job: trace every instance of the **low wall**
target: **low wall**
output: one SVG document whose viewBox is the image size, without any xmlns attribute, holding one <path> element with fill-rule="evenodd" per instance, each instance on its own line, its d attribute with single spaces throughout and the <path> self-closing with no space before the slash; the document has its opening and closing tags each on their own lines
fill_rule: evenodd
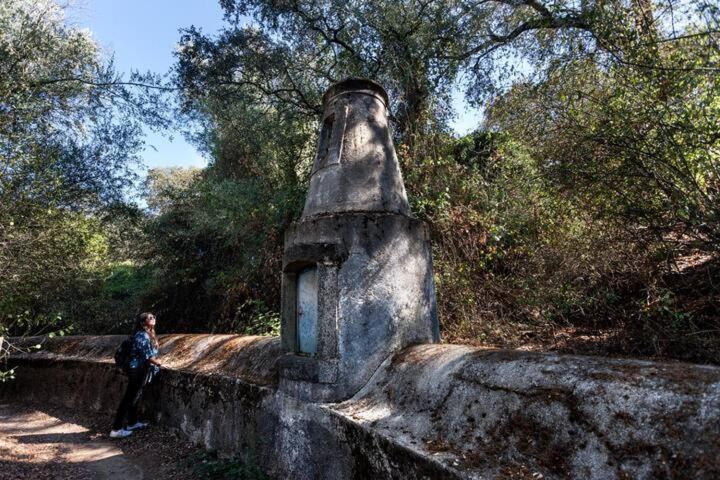
<svg viewBox="0 0 720 480">
<path fill-rule="evenodd" d="M 591 479 L 720 478 L 720 367 L 481 349 L 452 345 L 424 345 L 408 348 L 385 361 L 364 388 L 348 401 L 332 404 L 302 402 L 278 392 L 276 361 L 280 355 L 279 338 L 220 335 L 166 335 L 160 337 L 164 369 L 143 400 L 146 412 L 161 424 L 178 430 L 193 441 L 226 452 L 252 450 L 272 477 L 304 479 L 435 478 L 511 479 L 566 478 Z M 72 408 L 89 408 L 112 415 L 126 380 L 112 365 L 111 356 L 122 337 L 68 337 L 46 341 L 43 350 L 13 356 L 11 362 L 18 367 L 16 380 L 0 385 L 0 395 L 8 399 L 59 403 Z"/>
</svg>

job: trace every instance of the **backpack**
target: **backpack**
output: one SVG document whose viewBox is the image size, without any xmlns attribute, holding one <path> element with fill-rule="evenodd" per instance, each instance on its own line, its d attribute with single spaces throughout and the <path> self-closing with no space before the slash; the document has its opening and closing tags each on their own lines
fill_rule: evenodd
<svg viewBox="0 0 720 480">
<path fill-rule="evenodd" d="M 115 365 L 119 368 L 124 372 L 127 373 L 129 366 L 132 343 L 131 337 L 127 337 L 117 348 L 115 352 L 114 357 Z"/>
</svg>

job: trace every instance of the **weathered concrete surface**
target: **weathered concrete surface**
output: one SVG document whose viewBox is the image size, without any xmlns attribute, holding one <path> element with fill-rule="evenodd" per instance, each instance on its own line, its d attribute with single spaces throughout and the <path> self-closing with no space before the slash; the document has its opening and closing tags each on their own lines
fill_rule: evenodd
<svg viewBox="0 0 720 480">
<path fill-rule="evenodd" d="M 461 346 L 425 345 L 408 349 L 389 360 L 366 387 L 352 399 L 332 408 L 383 435 L 392 436 L 399 444 L 415 446 L 445 463 L 453 465 L 476 478 L 530 478 L 536 472 L 548 478 L 616 479 L 631 478 L 720 478 L 720 371 L 717 367 L 508 351 L 482 350 Z"/>
<path fill-rule="evenodd" d="M 302 218 L 338 213 L 357 212 L 390 212 L 405 215 L 411 214 L 388 123 L 388 98 L 383 88 L 370 80 L 360 79 L 349 79 L 331 86 L 323 97 L 324 111 L 317 152 L 311 176 L 309 189 Z"/>
<path fill-rule="evenodd" d="M 174 428 L 207 447 L 230 451 L 252 447 L 269 473 L 278 478 L 365 478 L 574 478 L 591 479 L 718 478 L 720 474 L 720 371 L 717 367 L 478 349 L 451 345 L 424 345 L 408 348 L 386 360 L 360 392 L 346 402 L 331 404 L 305 402 L 283 394 L 276 389 L 272 348 L 278 340 L 227 336 L 161 336 L 166 363 L 179 366 L 164 371 L 148 394 L 147 405 L 161 423 Z M 12 360 L 20 367 L 16 381 L 0 387 L 2 396 L 55 402 L 112 413 L 118 399 L 122 376 L 107 362 L 118 337 L 70 338 L 53 341 L 48 351 L 16 356 Z M 200 354 L 202 345 L 215 345 L 214 357 Z M 232 339 L 238 351 L 224 351 L 219 346 Z M 241 373 L 235 375 L 228 366 L 233 365 Z"/>
<path fill-rule="evenodd" d="M 379 478 L 461 478 L 440 464 L 381 437 L 328 410 L 324 405 L 304 402 L 278 392 L 275 386 L 277 374 L 268 346 L 277 346 L 279 338 L 243 337 L 230 335 L 160 336 L 162 360 L 166 367 L 144 395 L 143 406 L 146 414 L 165 426 L 177 429 L 190 439 L 208 448 L 231 452 L 252 450 L 274 478 L 318 479 Z M 52 402 L 71 408 L 87 408 L 108 414 L 108 426 L 124 387 L 125 377 L 112 365 L 111 354 L 123 337 L 66 337 L 49 341 L 46 350 L 13 356 L 11 363 L 19 367 L 15 381 L 0 385 L 0 397 L 36 402 Z M 239 351 L 222 351 L 219 346 L 234 340 Z M 226 369 L 236 360 L 246 356 L 246 364 L 235 364 L 237 372 Z M 203 355 L 202 348 L 214 347 L 215 355 Z M 210 370 L 211 363 L 226 370 Z M 38 342 L 32 339 L 24 343 L 31 345 Z M 263 383 L 254 383 L 256 377 Z"/>
<path fill-rule="evenodd" d="M 221 375 L 246 381 L 258 385 L 277 384 L 277 375 L 276 362 L 280 352 L 279 337 L 202 334 L 170 334 L 159 336 L 160 352 L 165 369 L 180 370 L 190 373 Z M 30 354 L 21 354 L 18 358 L 31 358 L 41 360 L 86 360 L 112 363 L 115 350 L 125 337 L 121 335 L 110 335 L 106 336 L 73 336 L 45 339 L 38 337 L 23 338 L 13 344 L 18 348 L 28 350 Z M 30 350 L 32 346 L 42 342 L 42 349 L 37 351 Z"/>
<path fill-rule="evenodd" d="M 287 270 L 296 262 L 316 261 L 319 265 L 320 288 L 317 294 L 320 306 L 319 349 L 314 358 L 288 356 L 282 361 L 280 382 L 283 390 L 301 398 L 329 401 L 349 398 L 363 386 L 387 356 L 409 345 L 438 341 L 439 335 L 429 236 L 425 224 L 415 219 L 398 215 L 371 215 L 367 214 L 316 218 L 298 223 L 287 232 L 285 246 L 285 262 L 286 278 L 293 274 Z M 288 305 L 283 313 L 283 334 L 287 351 L 294 352 L 294 282 L 286 281 L 283 290 L 284 303 Z M 330 251 L 338 259 L 330 263 L 317 245 L 334 246 Z M 334 369 L 330 375 L 323 376 L 323 368 Z"/>
<path fill-rule="evenodd" d="M 282 312 L 282 345 L 287 354 L 280 363 L 280 390 L 298 398 L 316 401 L 337 401 L 347 399 L 359 390 L 387 356 L 409 345 L 440 341 L 429 234 L 423 222 L 412 218 L 388 123 L 387 95 L 381 86 L 367 79 L 348 79 L 332 85 L 323 97 L 324 113 L 318 148 L 304 210 L 300 220 L 286 231 L 283 260 Z M 302 283 L 312 278 L 312 287 Z"/>
</svg>

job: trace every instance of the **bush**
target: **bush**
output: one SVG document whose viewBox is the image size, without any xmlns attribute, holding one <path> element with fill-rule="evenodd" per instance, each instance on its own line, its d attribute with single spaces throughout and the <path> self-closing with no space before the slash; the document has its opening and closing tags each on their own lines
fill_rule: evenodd
<svg viewBox="0 0 720 480">
<path fill-rule="evenodd" d="M 241 456 L 236 456 L 228 458 L 220 458 L 216 451 L 204 451 L 190 460 L 189 464 L 197 478 L 201 480 L 265 480 L 270 478 L 257 466 L 254 454 L 250 451 Z"/>
</svg>

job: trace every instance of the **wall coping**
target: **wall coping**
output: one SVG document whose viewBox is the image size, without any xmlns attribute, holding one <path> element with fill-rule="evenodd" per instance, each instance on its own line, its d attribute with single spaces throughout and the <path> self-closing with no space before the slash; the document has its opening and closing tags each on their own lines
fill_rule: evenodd
<svg viewBox="0 0 720 480">
<path fill-rule="evenodd" d="M 160 358 L 164 368 L 208 375 L 220 375 L 241 380 L 262 386 L 272 386 L 277 384 L 277 369 L 275 363 L 281 355 L 280 337 L 209 334 L 165 334 L 157 336 L 160 346 Z M 13 355 L 17 358 L 69 359 L 112 363 L 115 350 L 126 336 L 122 335 L 107 335 L 105 336 L 70 336 L 50 338 L 44 337 L 29 337 L 15 340 L 11 339 L 16 347 L 25 349 L 37 344 L 43 344 L 41 349 Z"/>
<path fill-rule="evenodd" d="M 410 347 L 388 358 L 355 396 L 341 403 L 315 404 L 322 409 L 414 453 L 438 463 L 463 478 L 533 478 L 532 473 L 541 473 L 547 478 L 658 478 L 714 478 L 720 474 L 720 371 L 716 366 L 487 349 L 458 345 L 427 344 Z M 229 335 L 161 335 L 160 339 L 164 365 L 169 369 L 234 378 L 259 386 L 275 388 L 277 376 L 275 363 L 281 354 L 278 338 Z M 109 362 L 121 336 L 67 337 L 48 340 L 44 350 L 14 356 L 18 358 Z M 25 346 L 38 341 L 25 338 Z"/>
</svg>

